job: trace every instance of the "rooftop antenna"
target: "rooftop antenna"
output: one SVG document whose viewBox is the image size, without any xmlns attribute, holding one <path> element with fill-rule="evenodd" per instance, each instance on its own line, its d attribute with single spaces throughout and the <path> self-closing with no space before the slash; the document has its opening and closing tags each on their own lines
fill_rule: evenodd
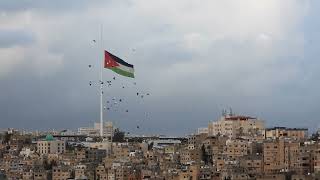
<svg viewBox="0 0 320 180">
<path fill-rule="evenodd" d="M 231 106 L 229 109 L 229 115 L 232 116 L 233 116 L 233 112 Z"/>
<path fill-rule="evenodd" d="M 227 114 L 225 109 L 222 109 L 222 116 L 226 116 Z"/>
</svg>

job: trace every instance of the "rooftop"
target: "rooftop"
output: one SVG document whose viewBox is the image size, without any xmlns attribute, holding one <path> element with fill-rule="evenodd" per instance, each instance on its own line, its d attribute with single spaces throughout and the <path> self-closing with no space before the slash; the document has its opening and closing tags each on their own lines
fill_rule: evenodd
<svg viewBox="0 0 320 180">
<path fill-rule="evenodd" d="M 226 115 L 225 120 L 243 120 L 256 119 L 255 117 L 247 116 L 237 115 L 233 115 L 235 116 L 227 116 Z"/>
<path fill-rule="evenodd" d="M 308 131 L 308 128 L 294 128 L 280 127 L 271 127 L 273 128 L 268 128 L 265 130 L 274 130 L 279 129 L 291 131 L 299 130 L 304 131 Z"/>
</svg>

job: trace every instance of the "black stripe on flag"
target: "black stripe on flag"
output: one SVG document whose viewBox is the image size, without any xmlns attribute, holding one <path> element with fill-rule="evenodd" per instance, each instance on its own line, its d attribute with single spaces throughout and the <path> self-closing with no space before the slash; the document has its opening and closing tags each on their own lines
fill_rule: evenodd
<svg viewBox="0 0 320 180">
<path fill-rule="evenodd" d="M 129 67 L 133 68 L 134 66 L 133 65 L 128 63 L 114 55 L 107 51 L 106 51 L 112 58 L 112 59 L 118 63 L 123 65 Z"/>
</svg>

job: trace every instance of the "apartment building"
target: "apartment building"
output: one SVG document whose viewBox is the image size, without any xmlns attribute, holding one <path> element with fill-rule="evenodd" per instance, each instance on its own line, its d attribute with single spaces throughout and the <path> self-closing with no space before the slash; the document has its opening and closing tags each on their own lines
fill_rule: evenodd
<svg viewBox="0 0 320 180">
<path fill-rule="evenodd" d="M 253 117 L 247 116 L 226 115 L 221 117 L 218 121 L 210 122 L 208 126 L 208 135 L 211 136 L 216 136 L 221 135 L 229 137 L 235 137 L 248 135 L 259 134 L 263 135 L 264 129 L 264 121 L 261 120 Z"/>
<path fill-rule="evenodd" d="M 69 178 L 71 178 L 72 169 L 71 169 L 66 166 L 55 166 L 57 167 L 53 167 L 52 172 L 52 180 L 65 180 Z"/>
<path fill-rule="evenodd" d="M 304 128 L 293 128 L 279 127 L 275 127 L 273 128 L 269 128 L 265 129 L 265 138 L 269 139 L 286 138 L 294 139 L 299 140 L 306 139 L 308 136 L 308 129 Z"/>
<path fill-rule="evenodd" d="M 263 154 L 264 168 L 264 172 L 268 174 L 278 173 L 282 171 L 284 171 L 285 165 L 285 158 L 284 145 L 284 141 L 282 140 L 279 140 L 275 141 L 268 141 L 264 142 L 263 147 Z"/>
<path fill-rule="evenodd" d="M 37 151 L 40 155 L 45 154 L 56 154 L 54 153 L 60 154 L 65 152 L 65 150 L 66 146 L 65 141 L 57 140 L 54 139 L 52 135 L 51 136 L 50 134 L 46 136 L 45 140 L 37 141 Z"/>
<path fill-rule="evenodd" d="M 223 154 L 228 158 L 231 160 L 234 159 L 241 157 L 250 153 L 251 151 L 249 145 L 250 147 L 251 142 L 247 141 L 248 140 L 236 139 L 230 139 L 226 141 L 226 143 Z"/>
</svg>

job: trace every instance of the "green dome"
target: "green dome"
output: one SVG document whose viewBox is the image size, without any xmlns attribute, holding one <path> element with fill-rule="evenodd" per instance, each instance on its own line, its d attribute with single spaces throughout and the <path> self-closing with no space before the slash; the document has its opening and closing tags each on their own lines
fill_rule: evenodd
<svg viewBox="0 0 320 180">
<path fill-rule="evenodd" d="M 50 134 L 46 135 L 46 136 L 45 140 L 48 141 L 53 141 L 54 139 L 52 135 Z"/>
</svg>

